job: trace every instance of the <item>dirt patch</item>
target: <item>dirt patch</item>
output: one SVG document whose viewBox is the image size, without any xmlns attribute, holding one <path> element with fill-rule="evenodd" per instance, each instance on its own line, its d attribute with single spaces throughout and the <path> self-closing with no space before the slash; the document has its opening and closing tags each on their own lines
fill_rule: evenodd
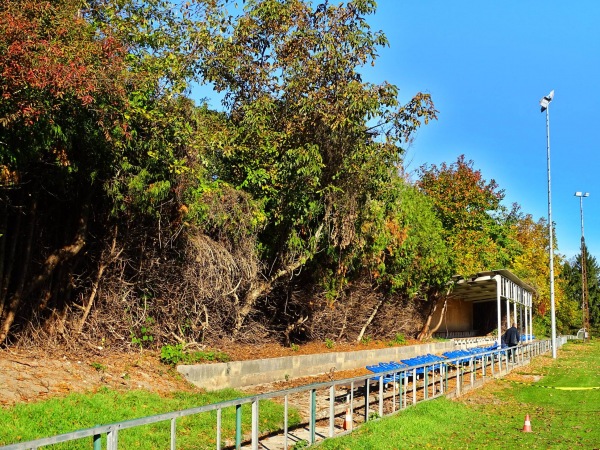
<svg viewBox="0 0 600 450">
<path fill-rule="evenodd" d="M 172 368 L 160 362 L 160 352 L 147 350 L 142 352 L 118 353 L 99 348 L 81 351 L 77 356 L 57 349 L 33 350 L 12 348 L 0 350 L 0 405 L 8 406 L 21 402 L 33 402 L 56 396 L 62 396 L 74 392 L 92 392 L 104 387 L 121 390 L 130 390 L 141 389 L 161 393 L 180 391 L 198 392 L 200 390 L 186 381 Z M 227 353 L 232 360 L 246 360 L 341 351 L 353 351 L 384 348 L 389 344 L 379 341 L 373 341 L 365 344 L 345 343 L 337 343 L 332 347 L 319 342 L 305 344 L 294 348 L 273 344 L 266 344 L 259 347 L 228 342 L 221 343 L 209 349 Z M 290 388 L 306 384 L 358 376 L 367 373 L 364 368 L 350 371 L 336 372 L 310 377 L 304 377 L 252 388 L 246 391 L 255 393 Z"/>
</svg>

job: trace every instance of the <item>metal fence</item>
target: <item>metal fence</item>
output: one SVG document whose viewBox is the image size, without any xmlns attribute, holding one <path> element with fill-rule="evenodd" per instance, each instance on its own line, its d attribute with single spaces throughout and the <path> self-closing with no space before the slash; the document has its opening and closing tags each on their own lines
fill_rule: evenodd
<svg viewBox="0 0 600 450">
<path fill-rule="evenodd" d="M 250 448 L 254 450 L 265 447 L 265 441 L 270 439 L 269 448 L 280 448 L 287 449 L 301 439 L 313 444 L 318 440 L 342 435 L 370 420 L 392 414 L 420 401 L 425 401 L 442 396 L 458 396 L 494 377 L 501 377 L 517 366 L 529 363 L 532 358 L 551 350 L 551 340 L 541 340 L 517 346 L 513 361 L 505 350 L 484 351 L 461 357 L 447 359 L 442 362 L 415 365 L 404 369 L 315 384 L 227 401 L 179 411 L 99 426 L 36 440 L 9 445 L 0 448 L 6 450 L 38 449 L 60 443 L 76 441 L 80 444 L 69 448 L 86 448 L 114 450 L 119 449 L 119 433 L 131 428 L 158 423 L 170 423 L 170 450 L 177 449 L 177 421 L 184 417 L 216 412 L 214 427 L 215 434 L 212 443 L 198 442 L 196 448 Z M 282 429 L 277 433 L 263 434 L 260 430 L 260 401 L 271 400 L 282 402 L 284 406 Z M 230 407 L 235 411 L 235 437 L 222 437 L 222 413 Z M 289 426 L 289 414 L 290 398 L 295 408 L 306 402 L 302 423 L 293 427 Z M 242 405 L 251 404 L 251 430 L 242 430 Z M 564 344 L 568 337 L 558 337 L 557 346 Z"/>
</svg>

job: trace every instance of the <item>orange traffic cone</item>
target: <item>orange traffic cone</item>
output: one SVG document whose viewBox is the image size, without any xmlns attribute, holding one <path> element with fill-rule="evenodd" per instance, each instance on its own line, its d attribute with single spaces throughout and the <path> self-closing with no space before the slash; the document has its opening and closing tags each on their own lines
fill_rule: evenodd
<svg viewBox="0 0 600 450">
<path fill-rule="evenodd" d="M 525 432 L 532 432 L 529 413 L 525 417 L 524 427 L 523 427 L 522 431 Z"/>
<path fill-rule="evenodd" d="M 350 408 L 347 408 L 343 424 L 343 429 L 346 430 L 351 430 L 352 428 L 352 416 L 350 410 Z"/>
</svg>

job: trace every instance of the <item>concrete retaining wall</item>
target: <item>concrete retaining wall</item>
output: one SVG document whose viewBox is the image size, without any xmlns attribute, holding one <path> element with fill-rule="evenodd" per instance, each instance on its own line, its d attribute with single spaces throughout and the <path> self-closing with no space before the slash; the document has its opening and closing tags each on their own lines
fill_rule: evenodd
<svg viewBox="0 0 600 450">
<path fill-rule="evenodd" d="M 211 390 L 231 387 L 236 388 L 274 382 L 292 378 L 315 375 L 336 371 L 350 370 L 385 361 L 395 361 L 429 353 L 438 354 L 455 349 L 456 345 L 451 341 L 410 346 L 386 348 L 386 349 L 328 353 L 295 356 L 212 364 L 188 365 L 181 365 L 176 368 L 187 380 L 199 387 Z"/>
</svg>

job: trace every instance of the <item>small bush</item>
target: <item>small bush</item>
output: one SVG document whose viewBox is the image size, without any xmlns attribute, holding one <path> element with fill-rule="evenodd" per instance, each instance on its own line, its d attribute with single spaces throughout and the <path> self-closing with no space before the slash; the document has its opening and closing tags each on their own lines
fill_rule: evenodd
<svg viewBox="0 0 600 450">
<path fill-rule="evenodd" d="M 88 364 L 97 371 L 100 372 L 104 372 L 107 368 L 106 366 L 100 363 L 96 362 L 92 362 L 92 363 Z"/>
<path fill-rule="evenodd" d="M 380 419 L 379 413 L 372 411 L 370 412 L 369 413 L 369 421 L 374 420 Z"/>
<path fill-rule="evenodd" d="M 401 345 L 406 343 L 406 339 L 404 334 L 401 333 L 397 333 L 392 341 L 393 344 L 397 345 Z"/>
<path fill-rule="evenodd" d="M 299 345 L 292 343 L 291 346 L 291 350 L 295 352 L 297 352 L 299 349 L 300 348 Z"/>
<path fill-rule="evenodd" d="M 173 366 L 180 364 L 192 364 L 209 361 L 227 362 L 231 359 L 228 354 L 223 352 L 207 351 L 186 352 L 184 349 L 183 344 L 174 345 L 166 345 L 161 348 L 161 355 L 160 360 L 165 364 Z"/>
<path fill-rule="evenodd" d="M 333 340 L 329 339 L 325 339 L 325 344 L 326 348 L 331 349 L 335 346 L 335 342 Z"/>
</svg>

